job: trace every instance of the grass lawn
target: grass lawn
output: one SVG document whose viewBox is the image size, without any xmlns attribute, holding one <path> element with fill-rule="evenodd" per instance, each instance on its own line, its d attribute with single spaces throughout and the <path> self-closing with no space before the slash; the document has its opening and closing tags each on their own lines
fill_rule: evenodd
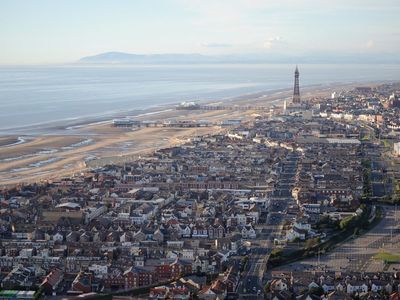
<svg viewBox="0 0 400 300">
<path fill-rule="evenodd" d="M 370 141 L 370 136 L 366 135 L 364 137 L 363 136 L 361 140 L 364 141 Z"/>
<path fill-rule="evenodd" d="M 384 140 L 381 140 L 385 148 L 387 148 L 391 149 L 393 147 L 392 143 L 388 140 L 386 139 L 382 139 Z"/>
<path fill-rule="evenodd" d="M 396 253 L 380 252 L 373 257 L 378 260 L 382 260 L 389 263 L 396 263 L 400 262 L 400 253 Z"/>
</svg>

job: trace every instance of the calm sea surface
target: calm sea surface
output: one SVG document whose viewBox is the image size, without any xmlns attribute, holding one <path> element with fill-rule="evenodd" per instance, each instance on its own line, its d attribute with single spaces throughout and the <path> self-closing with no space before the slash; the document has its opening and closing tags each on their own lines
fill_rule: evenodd
<svg viewBox="0 0 400 300">
<path fill-rule="evenodd" d="M 0 131 L 4 134 L 14 128 L 50 123 L 57 121 L 69 121 L 116 115 L 122 112 L 142 109 L 189 100 L 218 100 L 248 93 L 292 87 L 294 65 L 229 65 L 127 66 L 68 66 L 0 67 Z M 300 85 L 306 85 L 390 80 L 395 81 L 400 80 L 400 65 L 300 65 Z"/>
</svg>

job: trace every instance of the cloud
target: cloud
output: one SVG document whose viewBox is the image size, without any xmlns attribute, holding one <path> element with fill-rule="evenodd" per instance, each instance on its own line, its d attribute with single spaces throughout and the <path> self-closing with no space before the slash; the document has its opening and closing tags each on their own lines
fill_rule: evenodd
<svg viewBox="0 0 400 300">
<path fill-rule="evenodd" d="M 224 43 L 202 43 L 201 45 L 202 47 L 211 48 L 229 48 L 234 46 L 232 44 Z"/>
<path fill-rule="evenodd" d="M 369 40 L 366 44 L 366 48 L 369 49 L 373 48 L 374 46 L 374 41 L 373 40 Z"/>
<path fill-rule="evenodd" d="M 379 9 L 383 7 L 398 8 L 398 0 L 382 0 L 378 2 L 375 0 L 363 0 L 363 5 L 360 6 L 359 0 L 338 0 L 332 1 L 310 0 L 281 0 L 277 1 L 267 0 L 173 0 L 177 3 L 187 8 L 192 9 L 211 12 L 213 8 L 223 8 L 226 10 L 219 13 L 236 10 L 239 13 L 245 13 L 249 11 L 258 11 L 264 9 L 271 9 L 271 8 L 283 10 L 307 10 L 315 8 L 322 9 L 352 8 L 362 10 Z"/>
<path fill-rule="evenodd" d="M 285 40 L 280 36 L 276 36 L 271 38 L 269 38 L 266 42 L 265 40 L 264 45 L 263 43 L 264 48 L 271 49 L 278 45 L 285 43 Z"/>
<path fill-rule="evenodd" d="M 175 0 L 188 12 L 195 15 L 193 22 L 199 26 L 208 28 L 212 27 L 216 31 L 236 30 L 240 27 L 245 26 L 254 29 L 254 26 L 248 24 L 253 22 L 253 15 L 269 7 L 269 2 L 264 0 Z"/>
<path fill-rule="evenodd" d="M 400 7 L 397 0 L 364 0 L 361 7 L 357 0 L 338 0 L 332 1 L 310 0 L 281 0 L 277 1 L 267 0 L 173 0 L 178 4 L 189 20 L 189 24 L 198 34 L 196 41 L 205 41 L 205 44 L 197 44 L 201 50 L 239 52 L 277 52 L 285 51 L 289 53 L 319 50 L 323 51 L 332 50 L 343 52 L 354 51 L 394 51 L 399 49 L 399 43 L 396 35 L 390 40 L 388 36 L 396 32 L 396 26 L 399 22 L 394 18 L 387 18 L 388 21 L 382 20 L 383 16 L 392 16 Z M 231 44 L 229 48 L 211 44 L 224 44 L 224 40 Z M 347 45 L 346 49 L 340 46 L 339 39 Z M 393 47 L 384 47 L 389 44 Z"/>
</svg>

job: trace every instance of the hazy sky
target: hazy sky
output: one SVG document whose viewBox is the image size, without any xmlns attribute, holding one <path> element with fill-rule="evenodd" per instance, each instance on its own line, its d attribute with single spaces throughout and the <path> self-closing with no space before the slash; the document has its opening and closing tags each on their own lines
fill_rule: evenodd
<svg viewBox="0 0 400 300">
<path fill-rule="evenodd" d="M 328 52 L 333 53 L 398 53 L 400 49 L 400 0 L 394 0 L 0 0 L 0 64 L 50 63 L 69 62 L 77 60 L 81 57 L 109 51 L 119 51 L 133 53 L 192 53 L 215 54 L 246 53 L 267 53 L 304 54 Z"/>
</svg>

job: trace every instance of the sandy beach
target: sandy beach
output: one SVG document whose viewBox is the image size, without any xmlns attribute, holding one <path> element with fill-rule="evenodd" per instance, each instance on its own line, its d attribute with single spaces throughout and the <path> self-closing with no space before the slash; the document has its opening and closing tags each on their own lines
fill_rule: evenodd
<svg viewBox="0 0 400 300">
<path fill-rule="evenodd" d="M 0 137 L 0 186 L 11 185 L 28 182 L 37 182 L 43 180 L 53 179 L 83 171 L 89 167 L 98 167 L 112 163 L 121 163 L 135 159 L 136 157 L 160 148 L 176 145 L 186 142 L 190 137 L 220 132 L 228 129 L 220 126 L 192 128 L 185 128 L 155 127 L 134 129 L 112 127 L 112 120 L 99 120 L 88 124 L 80 124 L 64 127 L 59 126 L 50 135 L 47 129 L 46 134 L 26 137 L 16 136 L 8 136 Z M 152 109 L 133 118 L 140 121 L 170 120 L 206 120 L 212 122 L 217 122 L 229 119 L 236 119 L 249 120 L 260 114 L 265 114 L 269 111 L 246 111 L 224 110 L 210 111 L 188 110 L 177 110 L 173 107 L 164 107 L 160 110 Z M 282 105 L 283 101 L 291 99 L 292 89 L 244 95 L 225 101 L 226 105 L 255 105 L 267 107 L 274 105 Z M 302 89 L 302 99 L 307 99 L 312 97 L 329 95 L 334 91 L 352 88 L 355 84 L 306 87 Z M 213 103 L 219 102 L 217 98 Z"/>
</svg>

